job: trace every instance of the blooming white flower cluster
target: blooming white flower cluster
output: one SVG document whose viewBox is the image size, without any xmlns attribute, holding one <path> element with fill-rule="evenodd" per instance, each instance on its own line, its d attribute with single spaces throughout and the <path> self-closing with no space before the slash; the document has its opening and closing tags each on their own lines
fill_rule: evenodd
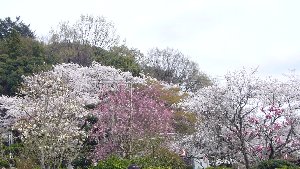
<svg viewBox="0 0 300 169">
<path fill-rule="evenodd" d="M 144 83 L 144 79 L 137 77 L 133 77 L 130 72 L 123 72 L 120 70 L 108 66 L 104 66 L 94 61 L 90 67 L 84 67 L 77 64 L 67 63 L 69 64 L 62 64 L 54 66 L 52 73 L 55 74 L 66 77 L 70 86 L 79 96 L 80 101 L 84 104 L 95 104 L 99 102 L 98 96 L 104 84 L 131 83 Z"/>
<path fill-rule="evenodd" d="M 18 106 L 21 102 L 21 99 L 17 97 L 0 96 L 0 128 L 3 130 L 5 130 L 11 127 L 14 123 L 16 119 L 22 116 L 22 111 L 21 113 L 20 107 L 16 107 L 17 104 Z M 1 132 L 3 132 L 2 130 Z"/>
<path fill-rule="evenodd" d="M 220 85 L 216 84 L 202 89 L 187 99 L 183 104 L 187 109 L 196 112 L 200 121 L 197 131 L 193 137 L 189 137 L 191 141 L 185 140 L 184 142 L 196 143 L 200 149 L 203 149 L 212 156 L 226 157 L 228 159 L 234 159 L 246 165 L 247 169 L 252 161 L 253 162 L 258 159 L 275 158 L 280 158 L 284 154 L 291 154 L 298 151 L 300 146 L 296 140 L 300 138 L 299 125 L 300 90 L 299 89 L 300 79 L 296 76 L 289 76 L 287 81 L 278 80 L 271 78 L 263 79 L 256 76 L 254 71 L 248 71 L 244 69 L 243 70 L 229 73 L 225 76 L 225 83 Z"/>
<path fill-rule="evenodd" d="M 80 124 L 84 121 L 83 117 L 88 113 L 83 107 L 81 103 L 77 100 L 78 96 L 69 85 L 67 77 L 50 71 L 51 72 L 45 72 L 32 76 L 24 77 L 24 81 L 20 90 L 20 93 L 24 95 L 21 100 L 20 104 L 14 106 L 22 111 L 23 116 L 17 120 L 13 127 L 21 132 L 25 146 L 34 152 L 37 152 L 36 156 L 40 157 L 41 161 L 45 165 L 53 165 L 54 159 L 59 159 L 59 157 L 63 156 L 70 160 L 75 157 L 83 142 L 86 136 L 86 132 L 80 129 Z"/>
</svg>

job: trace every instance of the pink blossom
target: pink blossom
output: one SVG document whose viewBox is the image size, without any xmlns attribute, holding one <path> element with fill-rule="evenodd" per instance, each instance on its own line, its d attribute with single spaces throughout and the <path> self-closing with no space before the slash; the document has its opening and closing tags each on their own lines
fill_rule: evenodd
<svg viewBox="0 0 300 169">
<path fill-rule="evenodd" d="M 250 117 L 249 120 L 250 123 L 258 124 L 259 122 L 258 118 L 254 117 Z"/>
<path fill-rule="evenodd" d="M 266 119 L 271 119 L 272 118 L 271 114 L 267 114 L 266 117 Z"/>
<path fill-rule="evenodd" d="M 277 144 L 281 144 L 282 142 L 281 138 L 279 137 L 281 136 L 276 136 L 275 141 Z"/>
<path fill-rule="evenodd" d="M 275 115 L 279 116 L 280 115 L 282 114 L 283 110 L 284 109 L 279 109 L 279 108 L 275 110 Z"/>
<path fill-rule="evenodd" d="M 272 106 L 267 110 L 270 112 L 274 111 L 274 107 Z"/>
<path fill-rule="evenodd" d="M 281 127 L 282 126 L 278 123 L 274 123 L 273 129 L 275 130 L 279 130 Z"/>
<path fill-rule="evenodd" d="M 261 145 L 259 145 L 255 147 L 255 151 L 260 152 L 263 150 L 263 146 Z"/>
<path fill-rule="evenodd" d="M 132 143 L 132 140 L 140 140 L 164 136 L 173 131 L 172 125 L 172 112 L 159 97 L 158 90 L 150 86 L 132 89 L 132 95 L 130 89 L 122 85 L 118 85 L 117 90 L 112 92 L 108 90 L 105 95 L 108 101 L 102 102 L 101 101 L 98 107 L 94 113 L 99 119 L 93 128 L 98 128 L 103 130 L 93 130 L 91 134 L 92 137 L 100 139 L 100 143 L 96 148 L 93 154 L 93 158 L 100 159 L 106 157 L 112 153 L 121 152 L 126 154 L 129 150 L 125 149 Z M 103 138 L 104 134 L 106 137 Z"/>
</svg>

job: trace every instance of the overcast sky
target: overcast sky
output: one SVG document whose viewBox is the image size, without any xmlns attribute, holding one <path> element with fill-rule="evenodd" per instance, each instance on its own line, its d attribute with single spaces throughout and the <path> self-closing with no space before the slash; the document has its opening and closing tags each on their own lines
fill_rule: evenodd
<svg viewBox="0 0 300 169">
<path fill-rule="evenodd" d="M 120 36 L 126 40 L 126 44 L 130 47 L 138 48 L 145 53 L 149 49 L 153 47 L 165 48 L 169 47 L 177 49 L 199 64 L 201 70 L 214 77 L 223 75 L 228 71 L 242 68 L 243 67 L 259 67 L 260 74 L 275 75 L 285 73 L 292 69 L 300 70 L 300 0 L 294 0 L 182 0 L 84 0 L 0 0 L 1 7 L 0 14 L 0 18 L 20 16 L 25 23 L 31 24 L 31 29 L 35 31 L 38 36 L 47 35 L 51 27 L 55 27 L 60 21 L 74 21 L 78 19 L 81 14 L 89 14 L 103 16 L 114 23 Z"/>
</svg>

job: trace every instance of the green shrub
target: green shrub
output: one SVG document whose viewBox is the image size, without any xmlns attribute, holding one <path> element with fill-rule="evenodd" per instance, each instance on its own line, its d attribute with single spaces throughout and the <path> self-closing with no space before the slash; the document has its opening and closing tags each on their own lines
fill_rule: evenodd
<svg viewBox="0 0 300 169">
<path fill-rule="evenodd" d="M 146 168 L 142 168 L 145 169 L 173 169 L 170 167 L 148 167 Z"/>
<path fill-rule="evenodd" d="M 287 166 L 285 165 L 279 168 L 276 169 L 294 169 L 295 167 L 293 167 Z M 296 167 L 296 168 L 298 168 L 300 167 Z"/>
<path fill-rule="evenodd" d="M 120 158 L 116 156 L 110 156 L 110 157 L 103 161 L 100 161 L 97 166 L 91 168 L 94 169 L 127 169 L 127 168 L 131 163 L 131 161 L 127 159 Z"/>
<path fill-rule="evenodd" d="M 141 168 L 158 169 L 157 167 L 160 167 L 160 169 L 165 169 L 169 168 L 174 169 L 186 169 L 186 166 L 183 160 L 175 153 L 165 148 L 159 148 L 159 149 L 154 152 L 154 153 L 144 157 L 133 159 L 132 162 L 138 164 Z"/>
<path fill-rule="evenodd" d="M 209 167 L 205 169 L 232 169 L 230 167 L 222 166 L 217 166 L 215 167 Z"/>
<path fill-rule="evenodd" d="M 0 159 L 0 167 L 3 167 L 8 168 L 9 166 L 9 162 L 6 160 Z"/>
<path fill-rule="evenodd" d="M 293 169 L 297 169 L 298 167 L 294 164 L 284 160 L 278 160 L 272 159 L 274 160 L 266 160 L 261 162 L 255 167 L 253 168 L 256 169 L 273 169 L 278 168 Z"/>
<path fill-rule="evenodd" d="M 127 169 L 127 167 L 131 164 L 137 164 L 140 168 L 147 169 L 186 169 L 187 167 L 184 163 L 182 159 L 175 153 L 168 150 L 168 149 L 161 148 L 152 154 L 144 157 L 140 157 L 129 160 L 130 159 L 125 159 L 115 156 L 111 156 L 105 160 L 101 161 L 94 167 L 91 168 L 93 169 Z"/>
</svg>

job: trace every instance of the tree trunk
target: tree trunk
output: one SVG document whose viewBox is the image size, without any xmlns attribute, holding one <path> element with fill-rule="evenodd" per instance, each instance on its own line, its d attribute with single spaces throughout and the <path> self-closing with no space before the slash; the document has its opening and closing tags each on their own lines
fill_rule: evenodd
<svg viewBox="0 0 300 169">
<path fill-rule="evenodd" d="M 274 149 L 272 145 L 272 143 L 269 144 L 270 150 L 269 159 L 274 159 L 275 154 Z"/>
<path fill-rule="evenodd" d="M 43 149 L 43 146 L 41 149 L 41 169 L 46 169 L 45 164 L 45 157 Z"/>
<path fill-rule="evenodd" d="M 243 134 L 244 130 L 243 131 L 244 125 L 243 123 L 244 119 L 242 116 L 242 105 L 241 108 L 239 111 L 238 117 L 239 121 L 238 120 L 239 124 L 238 128 L 239 132 L 238 135 L 239 139 L 241 142 L 241 149 L 243 156 L 246 169 L 249 169 L 250 167 L 249 160 L 248 156 L 247 149 L 245 142 L 245 139 Z"/>
<path fill-rule="evenodd" d="M 250 168 L 249 159 L 247 153 L 247 151 L 244 140 L 242 138 L 242 146 L 241 144 L 242 148 L 242 152 L 245 164 L 246 169 L 249 169 Z"/>
</svg>

